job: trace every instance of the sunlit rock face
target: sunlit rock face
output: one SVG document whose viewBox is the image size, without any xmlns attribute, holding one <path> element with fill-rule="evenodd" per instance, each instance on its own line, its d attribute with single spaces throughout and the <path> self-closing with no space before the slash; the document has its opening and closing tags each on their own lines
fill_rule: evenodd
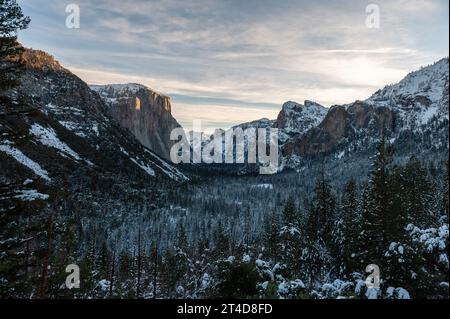
<svg viewBox="0 0 450 319">
<path fill-rule="evenodd" d="M 165 159 L 170 159 L 170 150 L 175 141 L 170 141 L 170 134 L 173 129 L 181 127 L 171 114 L 171 102 L 169 97 L 156 92 L 142 85 L 136 84 L 124 84 L 122 85 L 90 86 L 92 89 L 98 93 L 108 106 L 108 112 L 125 128 L 132 132 L 137 139 L 144 145 Z"/>
</svg>

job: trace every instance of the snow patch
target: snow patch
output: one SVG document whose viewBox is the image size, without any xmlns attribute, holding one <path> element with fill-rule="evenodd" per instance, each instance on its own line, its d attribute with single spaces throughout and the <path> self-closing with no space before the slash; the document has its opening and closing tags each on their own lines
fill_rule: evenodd
<svg viewBox="0 0 450 319">
<path fill-rule="evenodd" d="M 14 158 L 18 162 L 32 170 L 35 174 L 43 179 L 48 182 L 52 181 L 49 176 L 47 171 L 43 169 L 40 165 L 29 158 L 25 155 L 18 149 L 10 145 L 13 143 L 4 140 L 3 144 L 0 144 L 0 151 L 1 151 Z"/>
<path fill-rule="evenodd" d="M 149 175 L 153 177 L 156 176 L 155 172 L 150 166 L 146 164 L 142 164 L 137 161 L 136 159 L 131 158 L 129 159 L 141 168 Z"/>
<path fill-rule="evenodd" d="M 51 128 L 45 128 L 40 125 L 35 123 L 31 126 L 30 133 L 31 134 L 38 138 L 39 142 L 47 146 L 52 147 L 57 149 L 63 153 L 79 161 L 81 160 L 80 156 L 67 145 L 60 140 L 57 136 L 55 131 Z"/>
<path fill-rule="evenodd" d="M 37 200 L 47 200 L 49 197 L 49 195 L 45 194 L 38 193 L 37 190 L 21 190 L 18 195 L 15 195 L 14 198 L 24 201 L 29 201 L 29 202 Z"/>
</svg>

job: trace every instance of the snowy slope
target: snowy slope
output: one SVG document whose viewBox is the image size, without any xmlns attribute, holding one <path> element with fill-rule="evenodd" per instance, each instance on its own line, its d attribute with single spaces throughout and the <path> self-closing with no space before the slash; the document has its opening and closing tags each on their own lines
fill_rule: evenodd
<svg viewBox="0 0 450 319">
<path fill-rule="evenodd" d="M 405 123 L 405 128 L 410 129 L 419 129 L 427 124 L 434 119 L 440 121 L 449 119 L 448 114 L 448 107 L 449 59 L 445 58 L 432 65 L 423 68 L 410 74 L 397 84 L 388 86 L 377 92 L 366 101 L 368 104 L 396 109 L 400 114 Z"/>
</svg>

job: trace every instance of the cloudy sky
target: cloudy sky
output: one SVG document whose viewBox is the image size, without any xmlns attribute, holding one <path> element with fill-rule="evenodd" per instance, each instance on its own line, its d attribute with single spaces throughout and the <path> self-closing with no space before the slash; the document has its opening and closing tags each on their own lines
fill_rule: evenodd
<svg viewBox="0 0 450 319">
<path fill-rule="evenodd" d="M 182 125 L 189 127 L 194 119 L 201 119 L 206 127 L 223 127 L 264 117 L 276 118 L 283 102 L 313 100 L 328 106 L 366 98 L 385 85 L 399 81 L 409 72 L 449 55 L 449 0 L 385 0 L 373 1 L 380 7 L 380 28 L 366 28 L 366 6 L 372 2 L 364 0 L 321 0 L 317 1 L 293 0 L 86 0 L 18 0 L 26 13 L 32 17 L 30 29 L 21 33 L 20 39 L 24 45 L 50 52 L 65 66 L 89 83 L 96 84 L 138 82 L 172 97 L 173 113 Z M 81 10 L 81 29 L 66 29 L 66 5 L 77 3 Z"/>
</svg>

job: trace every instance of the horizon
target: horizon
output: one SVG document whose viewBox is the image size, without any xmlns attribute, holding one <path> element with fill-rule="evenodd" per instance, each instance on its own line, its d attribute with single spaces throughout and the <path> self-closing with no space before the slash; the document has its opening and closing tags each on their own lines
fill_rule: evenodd
<svg viewBox="0 0 450 319">
<path fill-rule="evenodd" d="M 276 4 L 265 1 L 240 3 L 236 1 L 187 1 L 181 10 L 174 1 L 133 1 L 133 6 L 127 6 L 128 1 L 102 0 L 94 4 L 84 0 L 79 1 L 81 29 L 69 29 L 65 27 L 67 4 L 47 0 L 36 2 L 21 0 L 20 5 L 32 21 L 30 27 L 19 35 L 19 39 L 25 46 L 46 51 L 57 59 L 66 68 L 91 85 L 138 83 L 172 98 L 172 114 L 182 126 L 189 130 L 194 119 L 202 120 L 207 131 L 217 128 L 227 129 L 235 125 L 264 118 L 275 119 L 286 101 L 295 101 L 301 104 L 306 100 L 312 100 L 327 107 L 366 99 L 385 86 L 399 82 L 409 73 L 448 57 L 448 2 L 440 0 L 378 1 L 380 9 L 380 28 L 368 28 L 365 22 L 367 17 L 366 6 L 372 2 L 328 1 L 319 4 L 298 0 L 286 0 Z"/>
</svg>

